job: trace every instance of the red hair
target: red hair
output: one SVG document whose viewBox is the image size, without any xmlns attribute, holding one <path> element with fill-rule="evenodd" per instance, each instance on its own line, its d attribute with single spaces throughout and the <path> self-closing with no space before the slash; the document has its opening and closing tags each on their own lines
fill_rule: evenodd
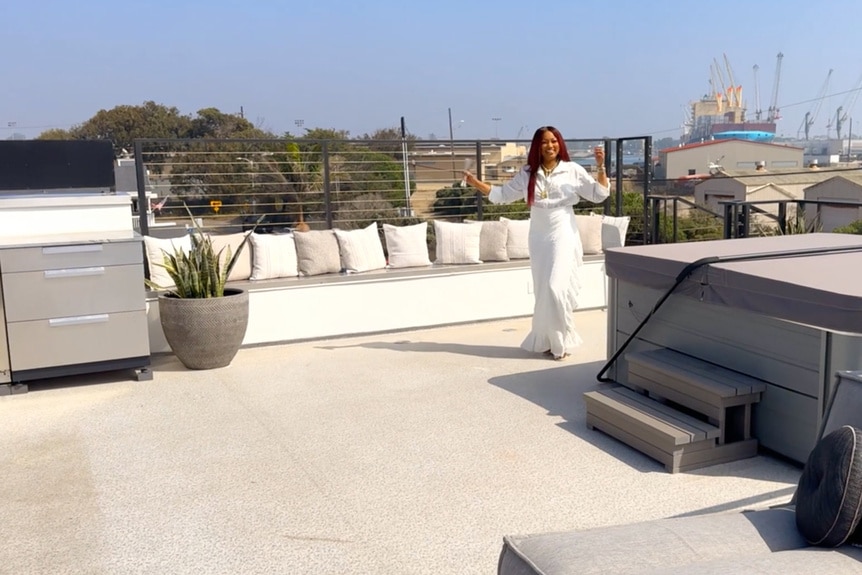
<svg viewBox="0 0 862 575">
<path fill-rule="evenodd" d="M 537 129 L 533 136 L 527 160 L 530 174 L 528 183 L 527 196 L 527 204 L 532 205 L 534 200 L 536 179 L 536 175 L 542 162 L 542 154 L 541 150 L 542 140 L 545 132 L 551 132 L 557 140 L 559 146 L 558 159 L 565 161 L 570 161 L 570 159 L 565 142 L 559 130 L 552 126 L 544 126 Z"/>
</svg>

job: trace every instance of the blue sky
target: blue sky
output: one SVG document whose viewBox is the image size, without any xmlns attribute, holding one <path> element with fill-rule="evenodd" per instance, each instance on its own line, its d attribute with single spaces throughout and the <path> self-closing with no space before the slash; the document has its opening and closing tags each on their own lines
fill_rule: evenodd
<svg viewBox="0 0 862 575">
<path fill-rule="evenodd" d="M 345 129 L 354 136 L 397 125 L 402 115 L 414 135 L 448 138 L 448 108 L 452 108 L 456 139 L 525 136 L 541 124 L 556 124 L 567 138 L 581 138 L 649 135 L 678 137 L 687 104 L 708 92 L 709 64 L 727 54 L 753 120 L 754 100 L 753 65 L 758 64 L 761 108 L 765 110 L 771 97 L 777 52 L 784 53 L 778 102 L 783 114 L 777 133 L 795 137 L 806 111 L 812 111 L 829 69 L 835 69 L 812 132 L 825 135 L 827 118 L 843 103 L 862 77 L 862 54 L 858 49 L 858 30 L 862 22 L 862 3 L 857 0 L 778 0 L 705 2 L 697 0 L 527 1 L 439 0 L 429 2 L 321 0 L 150 0 L 146 2 L 6 0 L 0 4 L 0 139 L 19 131 L 31 138 L 47 127 L 68 127 L 86 120 L 101 109 L 153 100 L 191 114 L 206 106 L 237 113 L 242 105 L 247 118 L 276 133 L 297 132 L 296 119 L 306 127 Z M 852 110 L 862 132 L 862 104 Z"/>
</svg>

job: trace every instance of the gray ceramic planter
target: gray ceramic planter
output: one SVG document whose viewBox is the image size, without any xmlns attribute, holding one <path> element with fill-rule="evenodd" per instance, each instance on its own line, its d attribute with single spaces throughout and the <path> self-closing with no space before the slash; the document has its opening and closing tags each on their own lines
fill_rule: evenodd
<svg viewBox="0 0 862 575">
<path fill-rule="evenodd" d="M 249 301 L 247 292 L 239 289 L 226 289 L 224 298 L 183 299 L 161 294 L 159 298 L 159 310 L 161 323 L 167 342 L 177 357 L 188 369 L 209 369 L 223 367 L 230 364 L 240 347 L 245 336 L 248 320 Z"/>
</svg>

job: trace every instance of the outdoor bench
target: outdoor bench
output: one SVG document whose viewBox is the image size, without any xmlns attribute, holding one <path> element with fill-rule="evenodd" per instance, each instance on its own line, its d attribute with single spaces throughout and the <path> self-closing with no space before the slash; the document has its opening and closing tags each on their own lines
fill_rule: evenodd
<svg viewBox="0 0 862 575">
<path fill-rule="evenodd" d="M 397 331 L 420 328 L 528 316 L 533 313 L 532 277 L 528 259 L 465 265 L 434 265 L 425 267 L 375 270 L 361 273 L 339 273 L 260 280 L 229 281 L 226 286 L 248 290 L 250 299 L 249 322 L 243 346 L 290 342 L 332 337 Z M 603 255 L 585 256 L 581 274 L 580 310 L 606 308 L 606 280 Z M 151 353 L 170 352 L 161 328 L 158 311 L 158 291 L 148 290 L 146 296 Z"/>
</svg>

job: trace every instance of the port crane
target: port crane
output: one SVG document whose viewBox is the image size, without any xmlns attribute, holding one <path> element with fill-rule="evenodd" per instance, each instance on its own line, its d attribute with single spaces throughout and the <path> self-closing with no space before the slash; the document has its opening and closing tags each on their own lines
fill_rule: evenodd
<svg viewBox="0 0 862 575">
<path fill-rule="evenodd" d="M 758 76 L 759 66 L 756 64 L 754 64 L 753 69 L 754 82 L 755 102 L 755 117 L 756 121 L 760 122 L 762 115 L 762 111 L 760 105 L 759 85 Z"/>
<path fill-rule="evenodd" d="M 825 80 L 817 97 L 815 98 L 812 110 L 806 112 L 805 116 L 797 134 L 797 138 L 799 138 L 801 133 L 804 132 L 804 139 L 809 140 L 809 132 L 811 127 L 815 121 L 827 92 L 830 79 L 834 69 L 829 69 Z"/>
<path fill-rule="evenodd" d="M 780 52 L 777 54 L 776 67 L 772 93 L 769 107 L 767 111 L 767 116 L 766 121 L 772 123 L 781 118 L 779 109 L 777 104 L 779 91 L 781 66 L 784 54 Z"/>
<path fill-rule="evenodd" d="M 742 108 L 742 85 L 737 86 L 734 81 L 732 67 L 726 53 L 723 53 L 724 60 L 728 76 L 728 97 L 730 108 Z"/>
<path fill-rule="evenodd" d="M 723 110 L 723 100 L 726 90 L 723 76 L 717 60 L 713 59 L 713 63 L 710 67 L 711 78 L 710 79 L 710 84 L 717 103 L 718 112 L 721 113 Z M 730 102 L 728 102 L 728 106 L 730 106 Z"/>
<path fill-rule="evenodd" d="M 844 124 L 847 120 L 850 113 L 862 88 L 862 77 L 861 75 L 853 89 L 847 95 L 842 105 L 838 107 L 834 117 L 830 119 L 827 125 L 827 137 L 829 132 L 834 125 L 836 132 L 836 138 L 840 140 L 842 136 L 841 132 Z"/>
</svg>

